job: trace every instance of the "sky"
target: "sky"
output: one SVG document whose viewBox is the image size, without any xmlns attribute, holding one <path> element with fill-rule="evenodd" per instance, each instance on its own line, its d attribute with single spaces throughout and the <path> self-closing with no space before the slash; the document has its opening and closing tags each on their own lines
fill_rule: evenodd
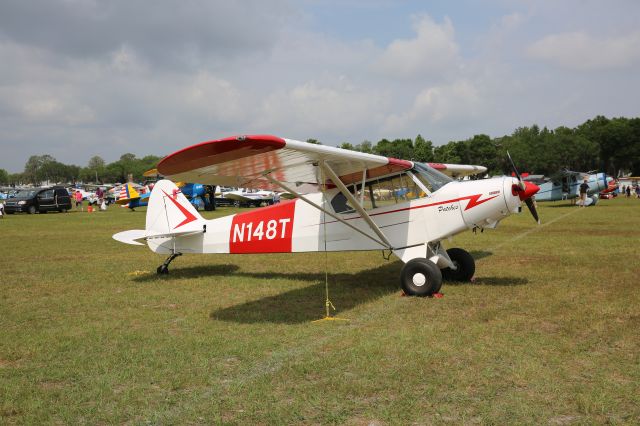
<svg viewBox="0 0 640 426">
<path fill-rule="evenodd" d="M 162 156 L 203 141 L 244 134 L 268 134 L 300 140 L 316 139 L 327 145 L 422 136 L 438 145 L 484 133 L 496 138 L 523 126 L 573 127 L 597 115 L 635 117 L 640 116 L 640 2 L 633 0 L 497 0 L 423 1 L 359 0 L 183 0 L 179 1 L 97 0 L 0 0 L 0 168 L 13 173 L 22 171 L 29 156 L 49 154 L 62 163 L 84 166 L 96 155 L 111 163 L 125 153 Z"/>
</svg>

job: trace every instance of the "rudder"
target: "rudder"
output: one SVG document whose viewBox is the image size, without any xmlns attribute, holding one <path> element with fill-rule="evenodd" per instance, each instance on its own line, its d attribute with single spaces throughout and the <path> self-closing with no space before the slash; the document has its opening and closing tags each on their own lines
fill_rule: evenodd
<svg viewBox="0 0 640 426">
<path fill-rule="evenodd" d="M 174 234 L 180 234 L 202 230 L 203 226 L 204 220 L 194 207 L 176 185 L 172 181 L 164 179 L 155 184 L 149 198 L 146 217 L 146 236 Z"/>
</svg>

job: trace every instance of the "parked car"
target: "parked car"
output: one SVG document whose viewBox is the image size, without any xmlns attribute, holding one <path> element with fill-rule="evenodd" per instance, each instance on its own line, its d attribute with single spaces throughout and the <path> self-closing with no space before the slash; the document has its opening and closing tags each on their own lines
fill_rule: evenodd
<svg viewBox="0 0 640 426">
<path fill-rule="evenodd" d="M 71 199 L 69 194 L 65 188 L 61 186 L 52 186 L 54 187 L 25 189 L 18 191 L 15 197 L 8 199 L 5 203 L 5 213 L 10 214 L 18 212 L 26 212 L 30 214 L 35 214 L 36 212 L 45 213 L 52 211 L 66 212 L 72 208 Z"/>
</svg>

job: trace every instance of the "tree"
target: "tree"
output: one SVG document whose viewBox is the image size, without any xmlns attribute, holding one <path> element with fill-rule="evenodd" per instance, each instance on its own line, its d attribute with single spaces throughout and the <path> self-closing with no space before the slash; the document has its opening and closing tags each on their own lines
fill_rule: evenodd
<svg viewBox="0 0 640 426">
<path fill-rule="evenodd" d="M 350 150 L 355 150 L 355 148 L 351 143 L 347 142 L 343 142 L 339 147 L 340 148 Z"/>
<path fill-rule="evenodd" d="M 105 165 L 105 161 L 99 156 L 93 156 L 89 161 L 87 167 L 88 171 L 94 176 L 90 176 L 90 180 L 95 180 L 96 183 L 98 183 L 99 179 L 102 175 L 104 171 Z"/>
<path fill-rule="evenodd" d="M 435 148 L 434 149 L 434 161 L 441 163 L 450 163 L 457 164 L 461 163 L 461 159 L 457 152 L 456 142 L 453 141 Z"/>
<path fill-rule="evenodd" d="M 58 162 L 50 155 L 35 155 L 30 157 L 25 165 L 24 174 L 28 181 L 33 184 L 36 185 L 40 183 L 44 180 L 49 180 L 53 178 L 52 174 L 58 166 L 53 164 Z"/>
<path fill-rule="evenodd" d="M 0 169 L 0 184 L 7 185 L 11 184 L 10 183 L 9 178 L 9 173 L 4 169 Z"/>
<path fill-rule="evenodd" d="M 414 142 L 413 153 L 414 157 L 412 159 L 416 161 L 423 162 L 433 162 L 434 158 L 433 145 L 431 141 L 426 140 L 419 134 L 416 138 Z"/>
<path fill-rule="evenodd" d="M 322 145 L 322 143 L 315 139 L 307 139 L 306 142 L 309 143 L 313 144 Z"/>
<path fill-rule="evenodd" d="M 413 146 L 413 141 L 410 139 L 397 139 L 390 141 L 386 139 L 382 139 L 373 148 L 373 152 L 379 155 L 402 159 L 411 159 L 414 157 Z"/>
<path fill-rule="evenodd" d="M 365 140 L 361 143 L 355 146 L 355 150 L 360 152 L 367 153 L 372 153 L 372 144 L 369 140 Z"/>
<path fill-rule="evenodd" d="M 471 138 L 463 142 L 465 156 L 461 159 L 468 164 L 473 164 L 485 166 L 489 174 L 498 174 L 501 170 L 501 164 L 497 144 L 487 135 L 481 134 L 479 135 L 475 135 Z"/>
</svg>

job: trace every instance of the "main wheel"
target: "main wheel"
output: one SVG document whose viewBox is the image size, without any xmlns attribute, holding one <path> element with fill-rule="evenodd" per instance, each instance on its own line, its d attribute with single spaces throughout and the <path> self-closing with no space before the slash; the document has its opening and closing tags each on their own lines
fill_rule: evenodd
<svg viewBox="0 0 640 426">
<path fill-rule="evenodd" d="M 161 274 L 161 275 L 170 273 L 167 265 L 161 264 L 157 269 L 157 274 Z"/>
<path fill-rule="evenodd" d="M 415 258 L 407 262 L 404 266 L 401 272 L 401 286 L 405 294 L 413 296 L 429 296 L 439 291 L 442 284 L 442 277 L 440 269 L 433 263 L 427 259 L 423 258 Z"/>
<path fill-rule="evenodd" d="M 472 256 L 466 251 L 460 248 L 452 248 L 447 250 L 447 253 L 454 264 L 458 268 L 455 270 L 448 268 L 444 268 L 442 271 L 443 278 L 448 281 L 469 282 L 474 275 L 475 271 L 475 262 Z"/>
</svg>

